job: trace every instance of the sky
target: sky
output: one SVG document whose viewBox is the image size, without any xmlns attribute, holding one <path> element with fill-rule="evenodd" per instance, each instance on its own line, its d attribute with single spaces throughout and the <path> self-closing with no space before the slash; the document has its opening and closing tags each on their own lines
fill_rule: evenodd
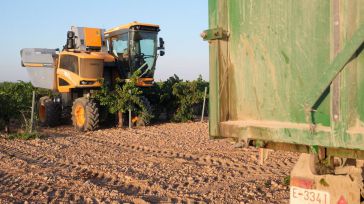
<svg viewBox="0 0 364 204">
<path fill-rule="evenodd" d="M 157 0 L 105 0 L 101 1 L 93 0 L 64 0 L 60 1 L 38 0 L 6 0 L 1 3 L 0 22 L 0 46 L 0 81 L 15 81 L 20 80 L 29 81 L 25 67 L 21 67 L 20 52 L 21 48 L 62 48 L 66 40 L 66 34 L 71 26 L 90 27 L 98 27 L 107 29 L 134 21 L 158 24 L 161 28 L 160 37 L 164 38 L 166 50 L 166 55 L 158 58 L 155 76 L 156 80 L 164 80 L 176 73 L 182 79 L 191 80 L 195 79 L 201 74 L 205 80 L 208 80 L 208 43 L 203 41 L 200 36 L 201 32 L 208 28 L 208 0 L 187 0 L 179 1 Z"/>
</svg>

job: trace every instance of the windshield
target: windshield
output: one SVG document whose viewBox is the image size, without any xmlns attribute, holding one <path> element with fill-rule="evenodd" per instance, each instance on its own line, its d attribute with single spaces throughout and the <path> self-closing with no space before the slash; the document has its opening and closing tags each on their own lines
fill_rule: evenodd
<svg viewBox="0 0 364 204">
<path fill-rule="evenodd" d="M 157 32 L 143 31 L 130 31 L 130 58 L 132 73 L 138 70 L 142 71 L 140 77 L 153 77 L 155 68 L 156 57 L 157 53 Z"/>
</svg>

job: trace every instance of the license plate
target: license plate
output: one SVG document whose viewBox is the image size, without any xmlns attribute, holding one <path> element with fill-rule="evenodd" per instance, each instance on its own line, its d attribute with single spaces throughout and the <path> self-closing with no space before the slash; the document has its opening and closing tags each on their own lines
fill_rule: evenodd
<svg viewBox="0 0 364 204">
<path fill-rule="evenodd" d="M 306 189 L 293 186 L 291 186 L 290 191 L 290 204 L 330 204 L 330 195 L 328 192 L 316 190 Z"/>
</svg>

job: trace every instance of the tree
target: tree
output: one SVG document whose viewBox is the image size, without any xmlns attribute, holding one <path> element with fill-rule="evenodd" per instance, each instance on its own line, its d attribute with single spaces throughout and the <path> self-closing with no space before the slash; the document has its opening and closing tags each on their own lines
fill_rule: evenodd
<svg viewBox="0 0 364 204">
<path fill-rule="evenodd" d="M 11 119 L 17 119 L 21 122 L 24 118 L 23 125 L 26 124 L 30 114 L 32 99 L 32 92 L 35 90 L 37 94 L 49 94 L 48 90 L 39 89 L 35 88 L 28 82 L 19 81 L 15 83 L 13 82 L 4 82 L 0 83 L 0 124 L 3 124 L 4 128 L 8 130 L 9 123 Z"/>
<path fill-rule="evenodd" d="M 203 103 L 204 94 L 204 90 L 206 86 L 207 88 L 209 83 L 203 80 L 201 75 L 200 75 L 197 80 L 191 81 L 192 82 L 186 81 L 181 81 L 173 85 L 173 92 L 172 90 L 173 95 L 177 98 L 177 101 L 178 107 L 174 115 L 173 120 L 177 122 L 184 122 L 190 120 L 192 120 L 196 112 L 196 110 L 201 110 L 195 108 L 197 107 Z"/>
<path fill-rule="evenodd" d="M 143 102 L 142 97 L 143 93 L 140 88 L 136 86 L 137 81 L 140 74 L 139 72 L 135 72 L 133 76 L 129 80 L 125 81 L 121 81 L 120 79 L 117 79 L 112 91 L 104 82 L 100 91 L 98 91 L 95 97 L 96 100 L 99 101 L 100 105 L 108 108 L 109 112 L 113 114 L 118 113 L 118 126 L 121 127 L 123 122 L 122 117 L 122 113 L 126 113 L 129 109 L 135 113 L 145 121 L 150 121 L 153 116 L 149 111 Z"/>
<path fill-rule="evenodd" d="M 165 110 L 167 115 L 167 119 L 172 119 L 178 107 L 178 101 L 177 97 L 173 94 L 173 89 L 174 85 L 179 83 L 183 81 L 178 76 L 174 74 L 174 76 L 170 77 L 165 81 L 158 84 L 159 88 L 159 101 L 158 108 L 161 110 Z"/>
</svg>

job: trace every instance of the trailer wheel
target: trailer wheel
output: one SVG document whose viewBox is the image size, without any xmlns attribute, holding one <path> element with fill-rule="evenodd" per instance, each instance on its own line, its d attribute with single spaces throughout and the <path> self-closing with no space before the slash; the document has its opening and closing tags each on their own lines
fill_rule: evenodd
<svg viewBox="0 0 364 204">
<path fill-rule="evenodd" d="M 42 126 L 46 126 L 53 127 L 59 125 L 61 117 L 62 111 L 62 109 L 61 104 L 54 102 L 50 97 L 46 96 L 39 98 L 38 107 L 38 112 L 39 120 Z"/>
<path fill-rule="evenodd" d="M 77 130 L 82 131 L 91 131 L 96 130 L 99 126 L 99 109 L 97 105 L 93 100 L 83 97 L 75 100 L 72 107 L 72 117 L 73 125 Z"/>
</svg>

